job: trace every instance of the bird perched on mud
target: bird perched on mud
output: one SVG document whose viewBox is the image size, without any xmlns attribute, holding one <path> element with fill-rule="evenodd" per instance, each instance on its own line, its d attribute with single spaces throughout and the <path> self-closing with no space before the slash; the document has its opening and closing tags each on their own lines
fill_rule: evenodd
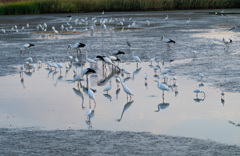
<svg viewBox="0 0 240 156">
<path fill-rule="evenodd" d="M 27 49 L 28 51 L 28 56 L 29 54 L 29 48 L 34 46 L 36 45 L 29 43 L 27 43 L 23 45 L 20 51 L 20 54 L 22 54 L 22 52 L 25 48 L 25 53 L 23 54 L 26 54 Z"/>
<path fill-rule="evenodd" d="M 170 39 L 164 38 L 164 36 L 162 36 L 160 41 L 163 40 L 163 42 L 164 42 L 168 44 L 168 46 L 169 48 L 171 43 L 176 43 L 174 40 Z"/>
<path fill-rule="evenodd" d="M 223 38 L 223 43 L 224 41 L 225 46 L 224 50 L 228 50 L 229 48 L 229 44 L 233 42 L 232 41 L 231 39 L 227 39 Z"/>
</svg>

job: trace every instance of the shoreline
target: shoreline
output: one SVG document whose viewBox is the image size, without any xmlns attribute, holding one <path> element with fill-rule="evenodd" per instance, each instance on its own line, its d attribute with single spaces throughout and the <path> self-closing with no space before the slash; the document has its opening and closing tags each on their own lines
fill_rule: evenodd
<svg viewBox="0 0 240 156">
<path fill-rule="evenodd" d="M 39 154 L 56 155 L 83 155 L 120 155 L 124 154 L 135 155 L 149 155 L 147 154 L 156 155 L 240 155 L 240 147 L 236 145 L 221 144 L 210 140 L 204 140 L 192 138 L 170 136 L 164 135 L 155 135 L 149 132 L 138 132 L 118 131 L 114 132 L 110 131 L 94 130 L 56 130 L 50 131 L 38 130 L 16 129 L 8 129 L 0 128 L 1 146 L 0 154 L 7 155 L 15 155 L 24 154 L 35 155 Z"/>
</svg>

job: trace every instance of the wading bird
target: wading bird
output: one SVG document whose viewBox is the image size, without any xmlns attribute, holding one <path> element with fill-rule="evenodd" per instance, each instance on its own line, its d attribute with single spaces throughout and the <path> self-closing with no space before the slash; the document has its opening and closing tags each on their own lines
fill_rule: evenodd
<svg viewBox="0 0 240 156">
<path fill-rule="evenodd" d="M 198 94 L 201 93 L 203 93 L 204 94 L 204 98 L 205 98 L 205 92 L 200 90 L 201 89 L 196 89 L 192 92 L 196 93 L 196 97 L 198 98 Z"/>
<path fill-rule="evenodd" d="M 132 56 L 133 58 L 136 62 L 137 69 L 138 67 L 138 63 L 141 63 L 141 61 L 139 57 L 134 55 L 134 51 L 132 51 Z"/>
<path fill-rule="evenodd" d="M 123 84 L 123 83 L 120 77 L 118 76 L 117 76 L 119 79 L 124 91 L 127 95 L 127 102 L 128 100 L 128 94 L 130 96 L 130 100 L 128 101 L 131 101 L 133 94 L 131 90 Z"/>
<path fill-rule="evenodd" d="M 157 86 L 161 91 L 162 89 L 162 96 L 164 102 L 164 91 L 169 91 L 169 87 L 165 84 L 159 82 L 158 80 L 154 80 L 156 83 L 157 81 Z"/>
<path fill-rule="evenodd" d="M 20 54 L 22 54 L 23 49 L 25 49 L 25 53 L 23 54 L 26 54 L 27 49 L 28 51 L 28 56 L 29 54 L 29 48 L 34 46 L 36 45 L 29 43 L 27 43 L 23 45 L 20 51 Z"/>
<path fill-rule="evenodd" d="M 162 36 L 160 41 L 163 40 L 163 42 L 167 43 L 168 45 L 169 48 L 171 43 L 175 43 L 175 41 L 171 39 L 164 38 L 164 36 Z"/>
<path fill-rule="evenodd" d="M 223 43 L 224 41 L 225 46 L 224 50 L 229 50 L 229 44 L 233 42 L 232 41 L 231 39 L 227 39 L 223 38 Z"/>
<path fill-rule="evenodd" d="M 76 43 L 72 45 L 69 44 L 68 47 L 68 49 L 76 49 L 77 51 L 77 57 L 78 55 L 79 51 L 81 55 L 81 49 L 79 49 L 85 47 L 85 44 L 78 42 L 80 43 Z"/>
</svg>

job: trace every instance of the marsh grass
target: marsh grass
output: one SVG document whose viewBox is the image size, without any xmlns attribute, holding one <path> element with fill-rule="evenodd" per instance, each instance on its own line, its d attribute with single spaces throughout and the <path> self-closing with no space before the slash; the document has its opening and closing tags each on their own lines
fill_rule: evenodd
<svg viewBox="0 0 240 156">
<path fill-rule="evenodd" d="M 5 3 L 0 3 L 0 14 L 4 15 L 11 14 L 33 14 L 56 13 L 66 13 L 89 12 L 96 12 L 104 10 L 105 11 L 154 11 L 180 9 L 215 9 L 240 8 L 240 0 L 19 0 L 15 2 L 8 1 L 6 0 Z"/>
</svg>

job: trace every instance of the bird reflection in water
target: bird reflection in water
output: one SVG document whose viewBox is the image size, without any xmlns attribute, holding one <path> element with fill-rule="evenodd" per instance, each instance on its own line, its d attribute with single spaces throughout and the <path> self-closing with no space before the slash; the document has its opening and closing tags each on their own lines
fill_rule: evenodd
<svg viewBox="0 0 240 156">
<path fill-rule="evenodd" d="M 105 97 L 111 101 L 112 100 L 112 96 L 107 93 L 108 94 L 103 94 Z"/>
<path fill-rule="evenodd" d="M 116 93 L 116 99 L 118 99 L 118 96 L 120 92 L 120 88 L 117 88 Z"/>
<path fill-rule="evenodd" d="M 84 104 L 84 97 L 80 89 L 73 88 L 74 93 L 82 99 L 82 109 L 85 109 Z"/>
<path fill-rule="evenodd" d="M 85 121 L 88 126 L 88 129 L 92 129 L 92 124 L 91 120 L 94 116 L 96 105 L 95 105 L 93 109 L 91 109 L 91 105 L 89 105 L 89 109 L 87 111 L 85 115 L 87 117 L 87 121 L 86 119 Z"/>
<path fill-rule="evenodd" d="M 57 86 L 58 81 L 61 81 L 63 77 L 62 75 L 59 75 L 54 85 L 55 86 Z"/>
<path fill-rule="evenodd" d="M 133 81 L 135 79 L 135 75 L 136 75 L 140 72 L 142 68 L 140 68 L 142 67 L 138 68 L 133 72 L 132 79 Z"/>
<path fill-rule="evenodd" d="M 198 98 L 198 97 L 194 99 L 192 99 L 196 102 L 200 102 L 205 100 L 205 96 L 202 98 Z"/>
<path fill-rule="evenodd" d="M 170 104 L 168 103 L 163 103 L 165 102 L 158 104 L 158 109 L 154 111 L 157 112 L 159 112 L 162 108 L 162 110 L 168 108 Z"/>
<path fill-rule="evenodd" d="M 122 119 L 124 113 L 128 108 L 129 110 L 129 107 L 133 104 L 134 100 L 130 101 L 125 104 L 123 109 L 121 115 L 120 119 L 117 119 L 117 120 L 119 123 Z"/>
</svg>

